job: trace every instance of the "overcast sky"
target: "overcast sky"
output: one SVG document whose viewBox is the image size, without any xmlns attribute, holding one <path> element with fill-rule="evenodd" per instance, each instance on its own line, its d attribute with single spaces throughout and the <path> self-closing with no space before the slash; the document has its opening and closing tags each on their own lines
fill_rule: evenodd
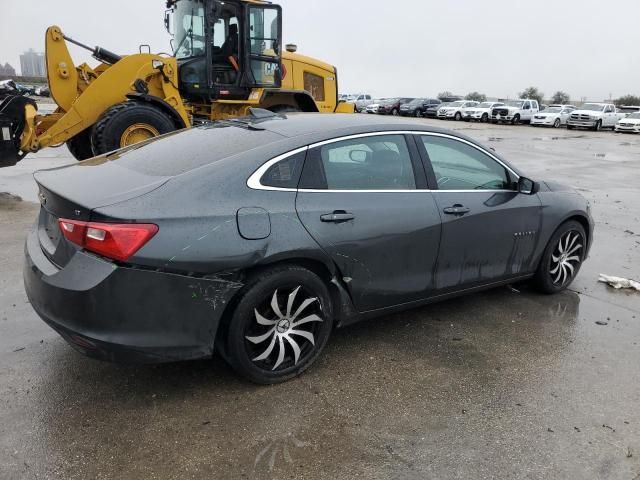
<svg viewBox="0 0 640 480">
<path fill-rule="evenodd" d="M 474 90 L 496 97 L 513 97 L 528 85 L 538 86 L 548 97 L 557 90 L 565 90 L 577 101 L 582 97 L 594 100 L 640 93 L 640 31 L 636 20 L 640 18 L 640 0 L 393 0 L 282 0 L 284 43 L 298 43 L 299 52 L 327 61 L 338 67 L 341 92 L 369 92 L 377 96 L 430 96 L 446 90 L 462 95 Z M 169 50 L 169 38 L 163 27 L 164 0 L 45 0 L 0 0 L 0 62 L 9 62 L 19 70 L 19 54 L 28 48 L 44 51 L 44 31 L 49 24 L 58 24 L 67 35 L 91 45 L 99 45 L 118 53 L 136 52 L 140 43 L 150 44 L 157 52 Z M 81 50 L 74 47 L 71 53 L 76 59 L 88 60 Z"/>
</svg>

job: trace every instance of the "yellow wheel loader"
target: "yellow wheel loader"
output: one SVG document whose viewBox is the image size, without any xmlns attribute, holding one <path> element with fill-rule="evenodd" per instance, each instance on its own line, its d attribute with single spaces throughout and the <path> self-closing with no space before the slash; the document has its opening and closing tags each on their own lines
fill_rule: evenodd
<svg viewBox="0 0 640 480">
<path fill-rule="evenodd" d="M 246 116 L 252 106 L 279 112 L 295 111 L 332 113 L 353 111 L 353 105 L 338 101 L 337 72 L 334 66 L 296 53 L 295 45 L 282 46 L 282 12 L 280 6 L 260 0 L 168 0 L 165 15 L 165 26 L 173 36 L 171 54 L 143 52 L 121 56 L 99 47 L 92 48 L 68 37 L 55 25 L 46 30 L 46 64 L 51 95 L 58 108 L 51 114 L 39 115 L 34 100 L 21 96 L 8 95 L 0 102 L 0 167 L 13 165 L 28 153 L 65 143 L 76 159 L 81 160 L 117 149 L 175 130 L 214 120 Z M 67 42 L 89 49 L 100 64 L 93 68 L 85 63 L 75 66 L 67 48 Z"/>
</svg>

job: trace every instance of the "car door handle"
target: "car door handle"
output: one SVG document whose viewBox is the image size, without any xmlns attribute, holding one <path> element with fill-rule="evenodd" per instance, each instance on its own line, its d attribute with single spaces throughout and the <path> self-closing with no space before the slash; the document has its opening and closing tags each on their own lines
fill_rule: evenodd
<svg viewBox="0 0 640 480">
<path fill-rule="evenodd" d="M 324 214 L 320 216 L 321 222 L 328 222 L 339 223 L 352 220 L 356 217 L 351 213 L 349 213 L 343 210 L 337 210 L 329 214 Z"/>
<path fill-rule="evenodd" d="M 454 204 L 453 206 L 444 208 L 443 212 L 447 214 L 459 215 L 463 215 L 469 212 L 470 212 L 470 208 L 464 206 L 460 204 Z"/>
</svg>

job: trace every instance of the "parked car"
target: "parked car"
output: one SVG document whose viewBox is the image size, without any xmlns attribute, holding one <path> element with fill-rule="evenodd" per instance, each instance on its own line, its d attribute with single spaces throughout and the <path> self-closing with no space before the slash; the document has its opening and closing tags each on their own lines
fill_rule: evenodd
<svg viewBox="0 0 640 480">
<path fill-rule="evenodd" d="M 477 121 L 485 123 L 488 123 L 491 115 L 491 110 L 495 107 L 505 105 L 500 102 L 482 102 L 477 105 L 470 107 L 466 107 L 462 109 L 462 118 L 466 121 Z"/>
<path fill-rule="evenodd" d="M 37 86 L 39 87 L 35 87 L 34 94 L 38 96 L 49 97 L 50 95 L 50 91 L 48 87 L 49 86 Z"/>
<path fill-rule="evenodd" d="M 349 103 L 354 103 L 354 108 L 357 113 L 365 112 L 367 106 L 373 102 L 372 96 L 368 94 L 358 94 L 353 100 L 349 100 Z"/>
<path fill-rule="evenodd" d="M 376 114 L 378 113 L 378 109 L 381 103 L 387 100 L 385 99 L 374 99 L 373 102 L 366 107 L 365 112 L 371 114 Z"/>
<path fill-rule="evenodd" d="M 506 100 L 503 106 L 493 108 L 492 110 L 491 119 L 492 123 L 496 123 L 507 122 L 513 124 L 517 124 L 523 122 L 530 122 L 533 116 L 539 112 L 540 108 L 537 100 L 530 99 Z"/>
<path fill-rule="evenodd" d="M 598 131 L 603 128 L 614 128 L 617 122 L 626 116 L 625 114 L 617 111 L 615 105 L 604 103 L 585 103 L 583 106 L 571 113 L 567 122 L 567 128 L 572 129 L 579 127 L 583 127 Z"/>
<path fill-rule="evenodd" d="M 587 201 L 576 191 L 555 182 L 533 181 L 494 151 L 461 134 L 406 121 L 384 121 L 369 116 L 296 114 L 270 119 L 262 112 L 259 119 L 229 120 L 176 132 L 85 162 L 35 173 L 41 204 L 37 222 L 26 239 L 24 283 L 29 302 L 41 318 L 81 353 L 110 361 L 143 362 L 172 361 L 211 357 L 215 347 L 239 374 L 257 383 L 276 383 L 298 375 L 313 363 L 325 346 L 334 328 L 394 311 L 501 285 L 530 280 L 544 293 L 562 292 L 573 281 L 591 246 L 593 225 Z"/>
<path fill-rule="evenodd" d="M 385 115 L 389 114 L 392 115 L 399 115 L 400 110 L 401 106 L 412 101 L 414 98 L 404 97 L 399 98 L 394 98 L 388 99 L 380 103 L 377 113 Z"/>
<path fill-rule="evenodd" d="M 454 119 L 458 121 L 462 119 L 462 112 L 464 108 L 475 107 L 480 103 L 476 101 L 459 100 L 449 103 L 449 104 L 438 109 L 437 117 L 441 119 Z"/>
<path fill-rule="evenodd" d="M 429 118 L 436 118 L 437 116 L 438 110 L 442 107 L 448 106 L 451 103 L 445 102 L 438 104 L 434 104 L 425 109 L 425 111 L 423 116 Z"/>
<path fill-rule="evenodd" d="M 640 133 L 640 112 L 629 113 L 625 118 L 619 120 L 616 124 L 614 128 L 616 132 Z"/>
<path fill-rule="evenodd" d="M 400 106 L 400 115 L 405 116 L 409 116 L 420 117 L 424 115 L 427 109 L 431 106 L 438 106 L 442 103 L 437 99 L 425 98 L 417 98 Z"/>
<path fill-rule="evenodd" d="M 558 128 L 566 124 L 570 114 L 576 107 L 572 105 L 551 105 L 543 111 L 533 116 L 530 123 L 531 126 L 550 126 L 556 128 Z"/>
</svg>

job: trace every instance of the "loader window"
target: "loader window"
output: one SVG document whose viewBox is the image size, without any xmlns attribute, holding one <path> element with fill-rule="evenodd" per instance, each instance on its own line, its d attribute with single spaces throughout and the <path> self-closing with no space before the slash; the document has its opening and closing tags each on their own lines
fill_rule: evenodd
<svg viewBox="0 0 640 480">
<path fill-rule="evenodd" d="M 205 55 L 205 20 L 204 5 L 202 0 L 183 0 L 177 4 L 174 19 L 174 27 L 175 33 L 174 37 L 175 47 L 174 55 L 179 59 Z"/>
<path fill-rule="evenodd" d="M 312 96 L 315 100 L 320 102 L 325 101 L 324 79 L 322 76 L 316 75 L 310 72 L 304 72 L 303 75 L 304 86 L 304 90 L 308 91 Z"/>
<path fill-rule="evenodd" d="M 280 86 L 280 57 L 281 31 L 280 9 L 276 7 L 251 7 L 250 12 L 249 38 L 251 61 L 251 70 L 255 85 Z"/>
</svg>

